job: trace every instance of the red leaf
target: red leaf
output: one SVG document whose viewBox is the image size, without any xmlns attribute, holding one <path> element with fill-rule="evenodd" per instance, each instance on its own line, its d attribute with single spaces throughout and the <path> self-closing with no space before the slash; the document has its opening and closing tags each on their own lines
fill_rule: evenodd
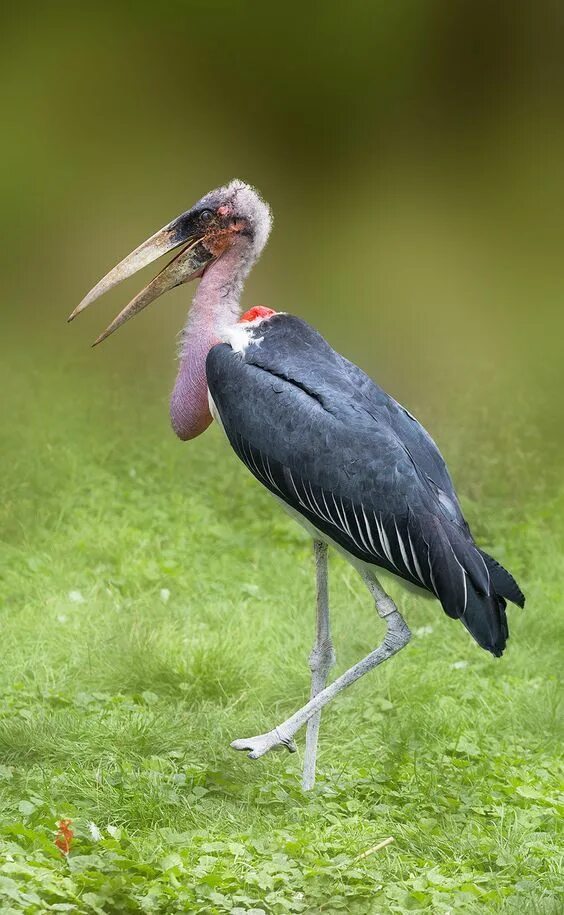
<svg viewBox="0 0 564 915">
<path fill-rule="evenodd" d="M 57 824 L 58 830 L 55 838 L 54 843 L 64 856 L 69 854 L 74 837 L 74 833 L 71 827 L 73 821 L 69 819 L 62 819 Z"/>
</svg>

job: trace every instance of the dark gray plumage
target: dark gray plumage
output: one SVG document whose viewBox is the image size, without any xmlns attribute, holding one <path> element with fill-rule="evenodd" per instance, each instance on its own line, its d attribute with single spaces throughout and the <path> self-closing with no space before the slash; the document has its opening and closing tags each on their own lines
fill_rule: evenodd
<svg viewBox="0 0 564 915">
<path fill-rule="evenodd" d="M 333 350 L 320 334 L 302 320 L 286 314 L 277 314 L 249 327 L 250 342 L 242 354 L 226 343 L 213 346 L 205 363 L 208 387 L 229 440 L 238 456 L 260 482 L 317 528 L 358 559 L 377 565 L 436 595 L 449 617 L 459 618 L 481 646 L 500 657 L 507 640 L 506 599 L 523 606 L 524 597 L 510 573 L 476 546 L 462 513 L 446 464 L 431 437 L 413 416 L 370 379 L 363 371 Z"/>
</svg>

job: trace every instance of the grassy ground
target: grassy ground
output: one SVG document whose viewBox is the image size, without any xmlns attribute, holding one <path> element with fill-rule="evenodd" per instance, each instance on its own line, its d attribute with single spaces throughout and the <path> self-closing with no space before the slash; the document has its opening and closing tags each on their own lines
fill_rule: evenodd
<svg viewBox="0 0 564 915">
<path fill-rule="evenodd" d="M 448 428 L 441 440 L 465 497 L 464 506 L 481 544 L 511 568 L 528 596 L 527 610 L 511 609 L 511 644 L 501 662 L 485 654 L 436 604 L 393 589 L 415 635 L 408 649 L 341 697 L 322 719 L 318 787 L 305 797 L 299 783 L 303 738 L 295 756 L 272 754 L 254 763 L 228 749 L 231 739 L 268 729 L 305 701 L 308 691 L 307 656 L 313 636 L 313 567 L 307 537 L 277 507 L 236 461 L 215 429 L 191 446 L 182 447 L 165 434 L 163 407 L 139 390 L 133 410 L 93 387 L 76 397 L 77 379 L 29 373 L 10 379 L 14 392 L 2 460 L 0 607 L 3 659 L 0 675 L 0 909 L 3 913 L 61 911 L 84 913 L 157 912 L 255 913 L 332 912 L 451 912 L 556 913 L 562 911 L 561 849 L 557 832 L 562 806 L 557 680 L 562 604 L 562 498 L 547 480 L 541 483 L 520 438 L 477 451 Z M 383 631 L 360 580 L 341 559 L 331 557 L 331 596 L 339 672 L 369 651 Z M 71 818 L 75 837 L 68 859 L 54 845 L 56 820 Z M 388 836 L 395 841 L 382 850 L 362 855 Z"/>
</svg>

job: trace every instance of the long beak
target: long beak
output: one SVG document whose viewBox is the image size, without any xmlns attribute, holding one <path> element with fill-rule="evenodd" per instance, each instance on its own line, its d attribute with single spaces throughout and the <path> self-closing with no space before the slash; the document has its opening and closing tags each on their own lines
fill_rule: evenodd
<svg viewBox="0 0 564 915">
<path fill-rule="evenodd" d="M 84 298 L 69 316 L 68 321 L 72 321 L 75 317 L 108 291 L 160 257 L 181 245 L 186 245 L 173 259 L 116 317 L 107 328 L 97 339 L 93 345 L 99 344 L 130 318 L 137 314 L 165 292 L 198 276 L 215 258 L 205 244 L 205 238 L 194 237 L 191 230 L 189 214 L 184 214 L 164 227 L 140 245 L 102 278 Z"/>
</svg>

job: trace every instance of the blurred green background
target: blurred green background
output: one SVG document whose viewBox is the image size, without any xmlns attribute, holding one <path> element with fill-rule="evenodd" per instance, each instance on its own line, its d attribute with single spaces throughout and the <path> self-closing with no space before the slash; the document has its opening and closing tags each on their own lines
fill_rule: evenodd
<svg viewBox="0 0 564 915">
<path fill-rule="evenodd" d="M 68 393 L 74 405 L 82 401 L 80 378 L 113 388 L 122 407 L 136 400 L 140 383 L 150 398 L 162 400 L 162 435 L 169 434 L 166 401 L 174 374 L 175 335 L 180 328 L 193 290 L 179 289 L 93 353 L 87 346 L 142 281 L 139 277 L 104 300 L 71 328 L 64 318 L 92 284 L 130 249 L 213 187 L 237 175 L 255 184 L 274 208 L 276 231 L 246 290 L 246 301 L 296 312 L 318 326 L 331 342 L 360 364 L 440 434 L 443 422 L 457 424 L 491 436 L 512 417 L 521 431 L 539 438 L 533 448 L 546 464 L 562 442 L 563 386 L 564 98 L 563 7 L 560 3 L 496 4 L 485 2 L 352 2 L 346 3 L 263 5 L 248 3 L 25 4 L 4 14 L 0 59 L 3 135 L 0 151 L 2 204 L 2 360 L 6 376 L 4 396 L 16 393 L 20 377 L 33 369 L 36 386 L 52 366 L 78 381 Z"/>
</svg>

